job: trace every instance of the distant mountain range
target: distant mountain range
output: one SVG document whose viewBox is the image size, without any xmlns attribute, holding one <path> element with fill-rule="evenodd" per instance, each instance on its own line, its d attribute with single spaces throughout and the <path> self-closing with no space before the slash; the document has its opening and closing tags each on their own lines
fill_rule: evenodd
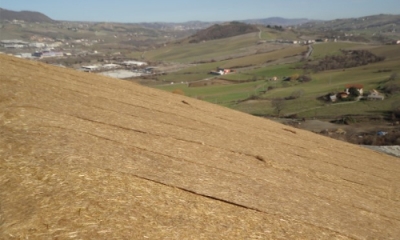
<svg viewBox="0 0 400 240">
<path fill-rule="evenodd" d="M 370 29 L 368 30 L 384 31 L 388 31 L 399 32 L 398 26 L 400 25 L 400 15 L 381 14 L 377 15 L 367 16 L 356 18 L 351 18 L 337 19 L 329 21 L 311 21 L 304 24 L 299 28 L 311 28 L 316 30 L 327 31 L 335 30 L 336 31 L 346 31 L 363 30 Z"/>
<path fill-rule="evenodd" d="M 250 24 L 270 25 L 289 26 L 297 25 L 302 24 L 309 22 L 316 21 L 304 18 L 298 19 L 289 19 L 278 17 L 269 17 L 271 18 L 257 19 L 252 19 L 240 21 L 240 22 L 244 22 Z"/>
<path fill-rule="evenodd" d="M 400 30 L 396 28 L 400 23 L 400 15 L 390 15 L 381 14 L 377 15 L 356 18 L 338 19 L 330 21 L 313 20 L 305 18 L 290 19 L 278 17 L 274 17 L 258 19 L 238 20 L 237 22 L 252 24 L 279 26 L 291 26 L 300 25 L 299 27 L 304 29 L 307 28 L 323 31 L 348 31 L 364 29 L 368 29 L 376 31 L 393 32 L 399 32 Z M 143 27 L 160 30 L 200 30 L 205 29 L 213 25 L 224 23 L 222 22 L 214 22 L 192 21 L 187 22 L 178 23 L 162 22 L 155 22 L 135 23 Z M 0 8 L 0 21 L 9 20 L 7 21 L 18 20 L 22 20 L 26 22 L 56 22 L 56 21 L 39 12 L 29 11 L 20 11 L 20 12 L 8 10 Z"/>
<path fill-rule="evenodd" d="M 54 20 L 43 14 L 39 12 L 29 11 L 20 11 L 20 12 L 8 10 L 1 8 L 0 9 L 0 21 L 9 20 L 7 21 L 20 20 L 27 22 L 54 22 Z"/>
<path fill-rule="evenodd" d="M 154 29 L 162 30 L 169 29 L 169 30 L 174 29 L 179 30 L 179 29 L 183 30 L 194 29 L 204 29 L 216 24 L 220 24 L 224 22 L 218 21 L 211 22 L 195 21 L 188 21 L 190 22 L 176 23 L 159 22 L 147 23 L 140 23 L 142 26 Z M 272 18 L 257 19 L 239 20 L 236 22 L 241 22 L 249 24 L 265 25 L 269 25 L 273 26 L 277 25 L 280 26 L 290 26 L 302 24 L 310 22 L 316 22 L 316 20 L 312 20 L 304 18 L 300 19 L 289 19 L 278 17 L 270 17 Z"/>
<path fill-rule="evenodd" d="M 29 11 L 21 11 L 19 12 L 0 8 L 0 20 L 6 20 L 10 21 L 15 20 L 22 20 L 28 22 L 53 22 L 55 21 L 44 14 L 39 12 Z M 217 24 L 223 22 L 214 22 L 192 21 L 187 22 L 179 23 L 156 22 L 152 22 L 140 23 L 142 26 L 154 29 L 160 29 L 158 30 L 167 29 L 185 30 L 190 29 L 204 29 L 209 27 L 212 25 Z M 272 18 L 256 19 L 242 20 L 238 21 L 250 24 L 273 25 L 278 25 L 282 26 L 295 25 L 306 23 L 312 21 L 304 18 L 300 19 L 289 19 L 278 17 L 270 17 Z"/>
</svg>

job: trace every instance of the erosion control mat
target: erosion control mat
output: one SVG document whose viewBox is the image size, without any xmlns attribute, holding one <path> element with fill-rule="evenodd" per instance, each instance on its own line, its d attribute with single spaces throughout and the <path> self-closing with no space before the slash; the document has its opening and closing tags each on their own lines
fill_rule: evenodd
<svg viewBox="0 0 400 240">
<path fill-rule="evenodd" d="M 400 234 L 400 159 L 349 144 L 183 96 L 148 88 L 129 82 L 0 55 L 0 239 L 251 239 L 397 239 Z"/>
</svg>

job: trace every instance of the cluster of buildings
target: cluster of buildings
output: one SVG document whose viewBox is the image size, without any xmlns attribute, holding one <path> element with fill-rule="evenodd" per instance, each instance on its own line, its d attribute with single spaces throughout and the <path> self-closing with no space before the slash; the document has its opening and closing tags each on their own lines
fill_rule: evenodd
<svg viewBox="0 0 400 240">
<path fill-rule="evenodd" d="M 216 68 L 218 69 L 214 71 L 210 71 L 209 74 L 218 75 L 224 75 L 235 72 L 234 70 L 230 69 Z"/>
<path fill-rule="evenodd" d="M 116 63 L 110 63 L 101 65 L 97 65 L 83 66 L 78 70 L 86 72 L 94 72 L 106 76 L 120 79 L 124 79 L 146 75 L 151 74 L 154 67 L 143 68 L 143 66 L 147 66 L 147 62 L 131 61 L 123 61 Z M 134 65 L 135 69 L 132 69 Z M 139 66 L 142 69 L 138 69 Z"/>
<path fill-rule="evenodd" d="M 363 85 L 361 84 L 348 84 L 344 90 L 338 93 L 335 93 L 329 94 L 329 99 L 331 102 L 335 102 L 339 100 L 347 99 L 351 95 L 350 90 L 350 88 L 354 88 L 358 91 L 359 95 L 359 97 L 357 97 L 357 101 L 363 98 L 369 100 L 383 100 L 385 99 L 385 95 L 380 93 L 376 90 L 374 89 L 370 91 L 369 92 L 369 93 L 364 95 Z"/>
<path fill-rule="evenodd" d="M 147 66 L 147 63 L 145 62 L 136 61 L 130 60 L 126 60 L 128 61 L 123 61 L 114 63 L 110 63 L 101 65 L 94 65 L 82 66 L 79 70 L 87 72 L 100 72 L 105 71 L 118 69 L 125 68 L 138 67 L 142 67 Z"/>
<path fill-rule="evenodd" d="M 328 38 L 321 38 L 317 39 L 299 40 L 298 40 L 278 39 L 270 41 L 263 40 L 258 42 L 258 44 L 267 43 L 267 42 L 274 43 L 294 44 L 302 44 L 307 45 L 319 42 L 328 42 L 330 41 L 337 42 L 337 39 L 333 39 L 329 40 Z"/>
<path fill-rule="evenodd" d="M 38 42 L 28 42 L 20 40 L 15 39 L 13 40 L 1 40 L 0 42 L 0 46 L 6 49 L 35 49 L 35 51 L 30 53 L 19 53 L 15 54 L 16 57 L 25 58 L 39 58 L 56 57 L 60 57 L 64 56 L 64 52 L 54 51 L 54 49 L 59 47 L 62 46 L 62 42 L 54 42 L 50 43 Z"/>
<path fill-rule="evenodd" d="M 20 40 L 15 39 L 13 40 L 1 40 L 0 42 L 0 46 L 4 48 L 11 49 L 30 48 L 39 48 L 43 49 L 44 48 L 49 49 L 53 49 L 62 46 L 63 43 L 61 42 L 46 43 L 42 42 L 28 42 Z"/>
</svg>

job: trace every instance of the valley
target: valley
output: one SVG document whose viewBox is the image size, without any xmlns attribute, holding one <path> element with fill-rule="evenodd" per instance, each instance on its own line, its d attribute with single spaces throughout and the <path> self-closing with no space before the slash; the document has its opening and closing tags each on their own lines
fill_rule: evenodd
<svg viewBox="0 0 400 240">
<path fill-rule="evenodd" d="M 400 71 L 400 46 L 394 39 L 400 39 L 400 35 L 389 30 L 383 19 L 394 22 L 400 17 L 389 16 L 367 17 L 382 23 L 380 38 L 374 33 L 379 27 L 375 24 L 362 22 L 364 29 L 371 25 L 371 30 L 362 32 L 351 29 L 338 28 L 335 21 L 325 23 L 323 29 L 317 24 L 303 23 L 295 26 L 257 25 L 235 22 L 195 25 L 167 25 L 109 23 L 65 22 L 32 23 L 21 21 L 6 21 L 1 24 L 2 52 L 64 67 L 115 77 L 171 92 L 175 92 L 257 116 L 278 120 L 305 129 L 319 133 L 334 132 L 338 129 L 351 128 L 353 134 L 337 135 L 332 133 L 328 136 L 359 144 L 388 145 L 399 144 L 399 140 L 364 141 L 364 135 L 371 137 L 380 131 L 385 131 L 394 138 L 400 134 L 399 120 L 400 82 L 398 75 Z M 376 62 L 366 62 L 354 67 L 337 67 L 336 69 L 316 70 L 306 68 L 307 65 L 321 66 L 321 61 L 330 57 L 344 55 L 344 51 L 350 52 L 363 51 L 384 60 Z M 332 101 L 326 98 L 330 94 L 336 96 L 345 90 L 348 84 L 363 85 L 363 96 L 356 101 Z M 300 125 L 301 121 L 316 119 L 326 122 L 335 122 L 335 127 L 316 131 L 313 125 Z M 384 100 L 367 100 L 372 91 Z M 232 69 L 231 73 L 219 75 L 217 69 Z M 345 118 L 353 118 L 354 122 L 339 122 Z M 326 27 L 332 25 L 332 29 L 327 34 Z M 13 43 L 9 38 L 21 39 Z M 354 24 L 355 20 L 346 20 Z M 42 55 L 34 55 L 40 51 Z"/>
</svg>

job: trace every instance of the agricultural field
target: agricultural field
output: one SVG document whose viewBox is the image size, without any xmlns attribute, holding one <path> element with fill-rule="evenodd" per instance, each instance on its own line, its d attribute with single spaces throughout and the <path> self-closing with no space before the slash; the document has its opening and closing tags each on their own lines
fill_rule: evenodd
<svg viewBox="0 0 400 240">
<path fill-rule="evenodd" d="M 165 47 L 157 49 L 153 51 L 146 52 L 144 56 L 144 60 L 155 61 L 168 61 L 184 63 L 188 63 L 206 61 L 210 61 L 217 58 L 226 58 L 241 54 L 244 55 L 248 54 L 250 47 L 254 46 L 258 38 L 258 33 L 252 33 L 234 37 L 227 39 L 222 39 L 189 44 L 187 43 L 170 43 Z"/>
<path fill-rule="evenodd" d="M 285 100 L 285 106 L 281 113 L 283 116 L 294 115 L 300 118 L 313 118 L 317 117 L 328 118 L 334 118 L 341 115 L 351 114 L 364 115 L 383 115 L 391 109 L 394 102 L 400 101 L 400 94 L 386 94 L 385 101 L 359 101 L 331 103 L 318 100 L 318 98 L 332 92 L 339 92 L 345 89 L 346 84 L 362 84 L 365 92 L 375 89 L 381 89 L 392 74 L 400 72 L 400 47 L 390 45 L 369 45 L 345 42 L 313 44 L 314 49 L 311 58 L 316 59 L 329 55 L 339 54 L 341 49 L 368 49 L 376 55 L 385 57 L 384 61 L 353 68 L 332 70 L 320 72 L 305 72 L 301 68 L 302 62 L 298 60 L 294 62 L 278 64 L 278 63 L 265 64 L 266 59 L 276 59 L 305 51 L 300 46 L 288 48 L 271 52 L 223 61 L 197 65 L 186 69 L 180 72 L 165 76 L 172 83 L 174 78 L 185 81 L 185 84 L 165 84 L 156 87 L 170 92 L 179 89 L 186 95 L 218 104 L 254 115 L 269 116 L 276 116 L 276 112 L 271 103 L 273 99 L 288 98 L 295 92 L 301 92 L 301 96 L 297 99 Z M 206 70 L 218 67 L 231 67 L 237 65 L 244 65 L 246 62 L 253 68 L 240 68 L 236 73 L 217 77 L 204 75 Z M 283 81 L 284 77 L 306 74 L 312 78 L 311 82 Z M 205 79 L 195 87 L 190 87 L 184 79 L 186 71 L 186 79 L 189 83 L 198 77 Z M 273 77 L 277 77 L 278 81 L 269 81 Z M 221 85 L 219 79 L 226 80 Z M 187 73 L 194 72 L 196 77 Z M 399 78 L 395 83 L 400 84 Z M 279 53 L 280 55 L 272 56 Z"/>
</svg>

